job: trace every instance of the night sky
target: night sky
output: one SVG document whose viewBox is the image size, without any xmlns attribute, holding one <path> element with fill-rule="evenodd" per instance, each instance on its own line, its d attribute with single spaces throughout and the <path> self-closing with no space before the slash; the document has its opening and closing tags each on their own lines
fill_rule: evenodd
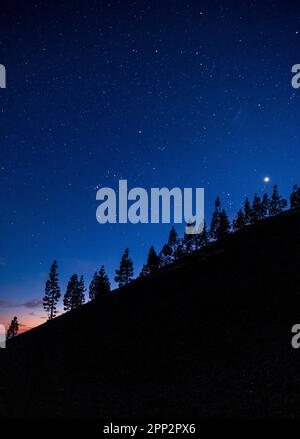
<svg viewBox="0 0 300 439">
<path fill-rule="evenodd" d="M 0 63 L 5 65 L 7 73 L 7 89 L 0 89 L 1 159 L 0 321 L 5 323 L 17 314 L 23 330 L 43 322 L 46 315 L 41 306 L 44 286 L 52 260 L 57 258 L 62 294 L 70 276 L 75 272 L 84 275 L 88 284 L 94 271 L 103 263 L 112 280 L 124 248 L 128 246 L 138 274 L 152 243 L 159 252 L 168 235 L 170 225 L 100 225 L 96 220 L 96 189 L 102 186 L 117 188 L 119 178 L 127 178 L 129 187 L 205 187 L 206 218 L 208 222 L 215 197 L 219 196 L 231 218 L 244 201 L 246 195 L 270 189 L 275 182 L 286 198 L 294 183 L 299 183 L 299 139 L 300 91 L 291 87 L 291 66 L 300 62 L 300 6 L 294 1 L 127 1 L 90 1 L 57 2 L 48 1 L 6 2 L 0 13 Z M 271 177 L 267 187 L 263 181 L 265 176 Z M 177 227 L 178 232 L 183 233 L 183 227 Z"/>
</svg>

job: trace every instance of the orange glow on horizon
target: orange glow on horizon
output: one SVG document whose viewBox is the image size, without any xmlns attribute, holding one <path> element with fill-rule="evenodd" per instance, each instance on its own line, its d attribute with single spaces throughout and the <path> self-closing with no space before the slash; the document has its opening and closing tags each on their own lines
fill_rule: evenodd
<svg viewBox="0 0 300 439">
<path fill-rule="evenodd" d="M 21 310 L 15 310 L 11 309 L 13 310 L 7 310 L 4 315 L 1 311 L 0 316 L 0 323 L 4 325 L 7 332 L 7 330 L 14 316 L 17 316 L 19 324 L 19 334 L 23 333 L 33 328 L 42 324 L 46 321 L 46 319 L 44 315 L 39 314 L 32 316 L 22 312 L 17 312 Z"/>
</svg>

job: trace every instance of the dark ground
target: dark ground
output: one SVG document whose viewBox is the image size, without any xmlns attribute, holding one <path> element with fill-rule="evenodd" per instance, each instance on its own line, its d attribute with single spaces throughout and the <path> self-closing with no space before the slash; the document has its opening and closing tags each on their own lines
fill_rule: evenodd
<svg viewBox="0 0 300 439">
<path fill-rule="evenodd" d="M 5 350 L 1 349 L 0 408 L 4 417 L 19 418 L 45 417 L 50 418 L 116 418 L 139 419 L 144 418 L 200 419 L 205 418 L 300 417 L 300 351 L 291 347 L 291 327 L 300 321 L 300 210 L 293 210 L 263 221 L 255 226 L 250 226 L 231 236 L 222 245 L 215 244 L 188 257 L 148 280 L 138 280 L 95 303 L 89 303 L 79 310 L 69 313 L 13 339 Z"/>
</svg>

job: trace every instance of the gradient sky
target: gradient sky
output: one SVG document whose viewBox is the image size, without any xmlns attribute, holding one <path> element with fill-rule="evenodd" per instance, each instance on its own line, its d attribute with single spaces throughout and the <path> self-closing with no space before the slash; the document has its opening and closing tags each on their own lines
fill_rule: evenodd
<svg viewBox="0 0 300 439">
<path fill-rule="evenodd" d="M 218 194 L 231 217 L 247 196 L 265 189 L 263 178 L 270 175 L 267 191 L 275 182 L 287 197 L 293 184 L 299 182 L 299 123 L 300 91 L 291 87 L 291 66 L 300 62 L 300 6 L 294 1 L 170 1 L 62 1 L 57 5 L 47 0 L 21 3 L 13 1 L 1 6 L 0 61 L 7 69 L 7 88 L 0 90 L 1 157 L 0 322 L 6 323 L 17 314 L 23 329 L 42 323 L 46 317 L 40 304 L 51 261 L 56 258 L 59 265 L 59 276 L 63 294 L 68 279 L 74 272 L 85 275 L 87 285 L 99 264 L 104 264 L 111 279 L 124 248 L 129 246 L 137 274 L 152 243 L 159 251 L 171 228 L 167 225 L 99 225 L 96 221 L 96 188 L 102 185 L 117 188 L 119 178 L 126 178 L 130 187 L 205 187 L 207 221 L 215 198 Z"/>
</svg>

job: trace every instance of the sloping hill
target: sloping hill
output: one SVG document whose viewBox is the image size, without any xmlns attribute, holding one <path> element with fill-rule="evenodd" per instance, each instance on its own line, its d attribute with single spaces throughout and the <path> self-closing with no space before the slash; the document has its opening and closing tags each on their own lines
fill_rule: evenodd
<svg viewBox="0 0 300 439">
<path fill-rule="evenodd" d="M 291 327 L 300 320 L 300 210 L 292 210 L 248 227 L 232 235 L 222 244 L 215 244 L 187 257 L 151 278 L 137 281 L 116 291 L 109 296 L 60 317 L 11 340 L 7 349 L 0 352 L 3 371 L 0 380 L 2 399 L 0 403 L 4 416 L 15 417 L 58 417 L 137 418 L 146 417 L 198 419 L 209 417 L 300 417 L 300 351 L 291 348 Z"/>
</svg>

